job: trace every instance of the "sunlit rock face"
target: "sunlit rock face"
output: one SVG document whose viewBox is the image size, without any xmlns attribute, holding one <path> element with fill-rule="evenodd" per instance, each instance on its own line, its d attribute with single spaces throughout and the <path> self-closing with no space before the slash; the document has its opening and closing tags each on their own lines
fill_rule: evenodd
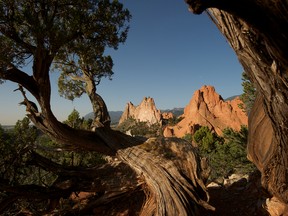
<svg viewBox="0 0 288 216">
<path fill-rule="evenodd" d="M 222 97 L 216 92 L 214 86 L 204 86 L 195 92 L 189 104 L 185 107 L 184 111 L 183 118 L 178 124 L 172 127 L 167 127 L 164 131 L 164 136 L 170 137 L 171 136 L 182 137 L 186 134 L 192 134 L 202 126 L 207 126 L 214 131 L 219 135 L 221 135 L 223 130 L 228 127 L 232 128 L 238 131 L 241 127 L 241 125 L 248 125 L 248 118 L 245 112 L 237 105 L 243 102 L 237 97 L 231 101 L 224 101 Z"/>
<path fill-rule="evenodd" d="M 288 214 L 288 205 L 280 201 L 279 200 L 278 198 L 274 197 L 266 199 L 266 200 L 264 204 L 265 209 L 268 211 L 270 216 L 279 216 L 283 215 L 284 216 Z"/>
<path fill-rule="evenodd" d="M 164 112 L 161 114 L 162 118 L 163 119 L 168 120 L 169 119 L 173 119 L 174 118 L 174 114 L 171 112 Z"/>
<path fill-rule="evenodd" d="M 119 121 L 119 125 L 129 118 L 132 118 L 138 121 L 145 122 L 152 125 L 152 124 L 159 123 L 161 124 L 161 120 L 162 118 L 160 110 L 157 109 L 153 98 L 147 97 L 149 98 L 145 97 L 144 98 L 141 103 L 137 106 L 135 106 L 130 102 L 127 104 L 125 109 Z"/>
</svg>

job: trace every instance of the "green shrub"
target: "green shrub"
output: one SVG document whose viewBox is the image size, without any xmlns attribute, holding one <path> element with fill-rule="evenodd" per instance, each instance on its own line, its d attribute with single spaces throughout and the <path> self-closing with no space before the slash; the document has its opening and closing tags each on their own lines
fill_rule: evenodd
<svg viewBox="0 0 288 216">
<path fill-rule="evenodd" d="M 182 119 L 183 121 L 183 117 L 179 116 L 180 117 L 173 116 L 173 118 L 167 119 L 163 119 L 163 125 L 174 126 L 180 122 Z"/>
<path fill-rule="evenodd" d="M 238 132 L 230 128 L 223 130 L 223 135 L 221 138 L 207 127 L 201 127 L 193 136 L 193 140 L 197 143 L 199 150 L 200 156 L 208 158 L 210 165 L 212 169 L 210 179 L 212 180 L 221 177 L 226 177 L 232 173 L 247 173 L 251 172 L 255 170 L 255 166 L 247 159 L 247 150 L 246 152 L 247 142 L 248 130 L 246 126 L 242 126 L 240 131 Z"/>
<path fill-rule="evenodd" d="M 191 143 L 192 143 L 193 137 L 194 136 L 190 133 L 187 133 L 181 138 L 186 140 Z"/>
<path fill-rule="evenodd" d="M 213 132 L 206 126 L 205 126 L 203 127 L 202 127 L 195 132 L 193 136 L 193 139 L 197 144 L 199 148 L 201 154 L 205 156 L 208 154 L 209 154 L 216 150 L 217 143 L 218 144 L 223 142 L 223 138 L 218 136 L 217 134 Z"/>
<path fill-rule="evenodd" d="M 161 134 L 162 128 L 161 130 L 161 125 L 157 123 L 155 123 L 151 125 L 147 122 L 145 122 L 137 121 L 136 119 L 132 118 L 128 118 L 127 120 L 120 124 L 117 128 L 119 130 L 124 133 L 125 133 L 128 131 L 130 131 L 131 135 L 134 136 L 140 136 L 149 138 L 150 137 L 160 136 Z"/>
</svg>

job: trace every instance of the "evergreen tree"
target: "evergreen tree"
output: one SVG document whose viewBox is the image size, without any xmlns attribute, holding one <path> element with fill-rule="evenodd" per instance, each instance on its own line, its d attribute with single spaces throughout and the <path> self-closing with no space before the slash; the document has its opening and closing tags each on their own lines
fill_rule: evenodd
<svg viewBox="0 0 288 216">
<path fill-rule="evenodd" d="M 193 139 L 197 144 L 199 148 L 202 155 L 206 155 L 212 152 L 216 149 L 218 143 L 221 142 L 219 143 L 223 142 L 223 139 L 213 132 L 206 126 L 203 126 L 195 132 L 193 136 Z"/>
<path fill-rule="evenodd" d="M 247 73 L 245 72 L 243 72 L 242 75 L 242 81 L 243 93 L 240 97 L 241 101 L 242 99 L 243 104 L 239 104 L 240 108 L 244 109 L 247 114 L 249 114 L 251 110 L 255 100 L 256 96 L 256 89 L 250 79 Z"/>
<path fill-rule="evenodd" d="M 218 136 L 207 127 L 202 127 L 198 130 L 197 130 L 193 136 L 193 140 L 197 143 L 201 157 L 207 157 L 211 167 L 211 172 L 210 179 L 214 180 L 213 179 L 221 177 L 226 177 L 230 174 L 235 173 L 249 173 L 253 171 L 255 167 L 247 158 L 247 154 L 246 147 L 247 149 L 248 128 L 242 125 L 240 131 L 236 131 L 230 128 L 224 129 L 222 137 Z"/>
<path fill-rule="evenodd" d="M 79 112 L 75 109 L 73 109 L 73 110 L 69 115 L 67 120 L 63 122 L 68 125 L 69 125 L 69 126 L 74 128 L 79 129 L 82 127 L 83 119 L 80 118 L 80 116 Z"/>
</svg>

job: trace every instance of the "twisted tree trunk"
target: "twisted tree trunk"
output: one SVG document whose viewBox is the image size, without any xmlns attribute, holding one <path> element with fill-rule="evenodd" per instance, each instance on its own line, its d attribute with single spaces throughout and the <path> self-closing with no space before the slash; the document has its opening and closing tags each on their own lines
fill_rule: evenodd
<svg viewBox="0 0 288 216">
<path fill-rule="evenodd" d="M 199 158 L 190 143 L 180 139 L 157 138 L 148 140 L 140 146 L 119 150 L 118 153 L 119 157 L 141 176 L 145 179 L 145 183 L 147 187 L 146 195 L 147 193 L 146 201 L 140 215 L 200 215 L 204 213 L 204 210 L 213 210 L 215 209 L 206 202 L 210 200 L 203 181 L 203 171 L 205 171 L 201 165 Z"/>
<path fill-rule="evenodd" d="M 8 80 L 18 83 L 24 98 L 28 100 L 25 90 L 29 91 L 39 104 L 39 113 L 27 106 L 29 113 L 28 115 L 35 125 L 59 143 L 63 145 L 62 149 L 92 151 L 116 157 L 122 162 L 120 168 L 114 163 L 90 170 L 61 166 L 48 161 L 37 154 L 32 154 L 32 164 L 57 174 L 58 178 L 52 185 L 30 185 L 12 186 L 0 177 L 0 189 L 8 191 L 6 200 L 2 200 L 2 206 L 6 207 L 16 199 L 42 200 L 51 199 L 49 204 L 51 211 L 60 198 L 68 199 L 71 195 L 80 191 L 95 192 L 94 196 L 85 203 L 83 208 L 77 203 L 69 210 L 73 213 L 84 215 L 116 215 L 117 208 L 111 208 L 111 214 L 106 213 L 99 208 L 113 202 L 125 204 L 132 194 L 140 194 L 139 215 L 163 215 L 202 215 L 203 210 L 214 209 L 208 203 L 208 197 L 203 179 L 203 173 L 200 161 L 190 143 L 181 140 L 163 139 L 149 140 L 145 142 L 110 129 L 109 124 L 105 127 L 96 124 L 94 131 L 77 130 L 59 122 L 54 115 L 50 105 L 51 99 L 50 69 L 53 61 L 59 57 L 67 61 L 69 57 L 63 57 L 63 50 L 68 49 L 68 55 L 76 55 L 75 59 L 79 58 L 77 51 L 84 49 L 91 43 L 102 56 L 105 46 L 117 48 L 119 43 L 125 41 L 127 30 L 125 22 L 129 15 L 128 11 L 122 11 L 122 4 L 118 5 L 118 1 L 35 1 L 21 1 L 17 2 L 8 0 L 1 2 L 1 42 L 9 52 L 3 52 L 0 64 L 0 79 Z M 103 125 L 110 122 L 105 104 L 97 94 L 95 86 L 88 84 L 90 97 L 92 102 L 96 112 L 102 109 L 102 113 L 97 113 L 95 117 Z M 24 65 L 33 58 L 32 74 L 22 71 L 20 66 Z M 78 43 L 87 43 L 81 49 Z M 107 66 L 109 72 L 111 63 L 110 59 Z M 146 199 L 142 200 L 145 192 Z M 112 177 L 111 172 L 116 172 Z M 0 211 L 6 211 L 1 207 Z M 71 213 L 63 212 L 63 215 Z M 92 57 L 88 62 L 92 61 Z"/>
<path fill-rule="evenodd" d="M 35 199 L 47 199 L 47 191 L 54 194 L 49 198 L 58 202 L 61 197 L 68 198 L 73 192 L 86 191 L 91 191 L 103 194 L 92 199 L 81 208 L 77 207 L 77 212 L 82 212 L 86 214 L 97 211 L 101 215 L 105 214 L 112 215 L 112 211 L 108 214 L 106 210 L 101 210 L 102 206 L 114 202 L 121 203 L 125 207 L 125 203 L 131 193 L 136 194 L 140 191 L 140 197 L 146 194 L 144 201 L 140 198 L 141 203 L 137 205 L 142 206 L 137 213 L 137 215 L 184 215 L 203 215 L 203 212 L 214 210 L 214 208 L 208 204 L 209 197 L 205 187 L 205 167 L 201 166 L 201 162 L 197 153 L 190 143 L 181 139 L 165 138 L 151 139 L 144 141 L 131 137 L 106 127 L 100 127 L 95 129 L 95 131 L 88 131 L 76 130 L 56 120 L 51 111 L 49 106 L 44 106 L 40 103 L 42 112 L 41 116 L 37 115 L 31 110 L 29 116 L 36 126 L 40 128 L 46 133 L 70 150 L 80 150 L 96 151 L 102 154 L 115 156 L 126 165 L 126 172 L 118 171 L 116 176 L 106 179 L 104 174 L 99 182 L 100 176 L 81 170 L 74 170 L 50 163 L 36 157 L 36 165 L 55 173 L 60 176 L 50 189 L 34 186 L 28 187 L 24 194 L 22 188 L 11 189 L 8 185 L 0 185 L 3 190 L 9 189 L 12 193 L 8 200 L 17 199 L 13 196 L 20 192 L 16 198 L 22 198 L 26 196 L 27 192 L 31 194 L 30 199 L 34 196 Z M 115 171 L 113 164 L 104 168 L 94 170 L 94 172 L 107 173 Z M 33 193 L 37 189 L 46 193 Z M 24 89 L 20 86 L 23 95 L 26 99 Z M 41 88 L 40 93 L 46 89 Z M 116 211 L 112 206 L 111 210 Z M 117 181 L 118 177 L 121 181 Z"/>
<path fill-rule="evenodd" d="M 225 0 L 220 1 L 212 0 L 205 1 L 199 0 L 187 0 L 191 10 L 196 13 L 200 13 L 209 8 L 208 13 L 237 54 L 238 58 L 246 73 L 248 73 L 257 88 L 258 94 L 257 98 L 249 118 L 249 138 L 248 151 L 249 157 L 256 165 L 262 174 L 262 184 L 266 188 L 275 196 L 287 204 L 288 202 L 288 189 L 287 185 L 288 179 L 288 154 L 288 104 L 287 100 L 288 96 L 288 23 L 288 6 L 287 1 L 275 0 L 267 0 L 263 1 L 253 0 L 247 0 L 236 2 Z"/>
<path fill-rule="evenodd" d="M 50 106 L 51 89 L 49 75 L 49 70 L 54 57 L 55 53 L 48 50 L 43 41 L 39 40 L 37 46 L 28 47 L 33 51 L 34 59 L 32 76 L 12 66 L 1 71 L 1 78 L 19 83 L 36 98 L 41 109 L 41 115 L 37 115 L 32 111 L 30 117 L 34 124 L 59 142 L 72 149 L 79 150 L 97 151 L 102 154 L 116 156 L 128 166 L 131 172 L 124 173 L 118 172 L 123 182 L 129 181 L 131 191 L 140 190 L 144 193 L 146 198 L 138 213 L 144 215 L 206 215 L 200 212 L 205 209 L 214 209 L 207 204 L 208 197 L 203 180 L 203 172 L 197 155 L 189 143 L 180 140 L 166 139 L 149 140 L 145 142 L 129 137 L 105 127 L 96 128 L 94 132 L 77 130 L 64 125 L 55 118 Z M 287 70 L 288 66 L 288 5 L 286 1 L 275 0 L 271 1 L 245 0 L 237 2 L 226 0 L 186 0 L 195 13 L 200 13 L 208 8 L 212 19 L 226 37 L 235 51 L 245 70 L 256 84 L 259 94 L 249 120 L 250 139 L 249 148 L 249 156 L 261 171 L 263 185 L 273 194 L 284 202 L 288 203 L 287 185 L 288 175 L 287 171 L 288 161 L 287 153 L 288 129 L 288 106 L 287 102 L 288 94 Z M 91 173 L 79 176 L 80 171 L 72 172 L 70 169 L 63 182 L 57 189 L 66 193 L 59 193 L 54 191 L 53 196 L 58 199 L 64 194 L 76 191 L 97 191 L 100 187 L 102 191 L 83 209 L 83 215 L 99 206 L 116 200 L 121 203 L 127 202 L 129 188 L 108 179 L 102 182 L 96 181 L 97 177 Z M 0 187 L 10 191 L 11 195 L 6 203 L 12 202 L 20 196 L 25 197 L 28 191 L 37 198 L 47 198 L 47 188 L 40 188 L 32 185 L 22 188 L 10 188 L 1 180 Z M 251 138 L 256 134 L 265 132 L 267 124 L 273 137 L 265 140 L 265 136 L 258 135 L 256 140 Z M 36 162 L 41 164 L 48 169 L 52 165 L 41 160 Z M 14 189 L 21 192 L 17 198 Z M 80 182 L 85 182 L 89 187 L 84 187 Z M 112 169 L 103 168 L 105 173 Z M 62 170 L 58 167 L 54 172 Z M 73 181 L 74 177 L 81 181 Z"/>
<path fill-rule="evenodd" d="M 96 85 L 93 79 L 88 77 L 86 79 L 86 91 L 92 105 L 94 116 L 94 118 L 91 126 L 93 131 L 95 128 L 102 127 L 110 127 L 111 120 L 110 117 L 107 107 L 103 99 L 96 91 Z"/>
</svg>

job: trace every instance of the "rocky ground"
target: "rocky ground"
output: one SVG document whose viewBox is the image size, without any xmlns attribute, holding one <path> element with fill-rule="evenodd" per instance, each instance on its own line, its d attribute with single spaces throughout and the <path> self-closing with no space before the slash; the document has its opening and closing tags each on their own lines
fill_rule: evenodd
<svg viewBox="0 0 288 216">
<path fill-rule="evenodd" d="M 206 216 L 264 216 L 269 215 L 263 207 L 265 203 L 265 201 L 269 196 L 260 186 L 260 173 L 254 173 L 247 178 L 242 178 L 238 179 L 238 181 L 221 186 L 220 185 L 211 187 L 209 185 L 210 202 L 216 209 L 216 211 Z"/>
</svg>

